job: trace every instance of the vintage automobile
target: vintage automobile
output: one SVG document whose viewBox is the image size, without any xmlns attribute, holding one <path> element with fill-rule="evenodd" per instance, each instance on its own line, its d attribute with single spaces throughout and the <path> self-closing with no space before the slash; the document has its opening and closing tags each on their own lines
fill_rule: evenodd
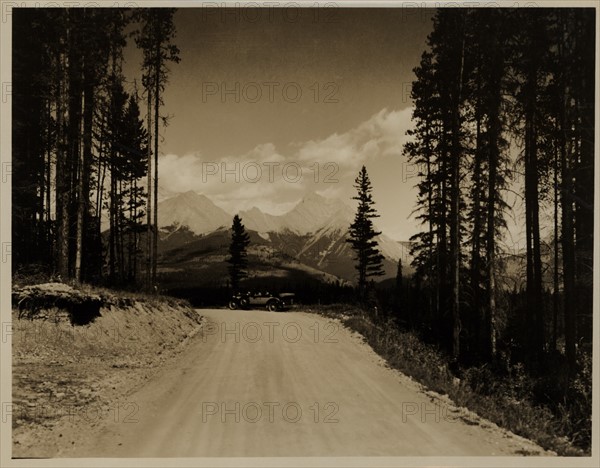
<svg viewBox="0 0 600 468">
<path fill-rule="evenodd" d="M 268 292 L 246 292 L 233 295 L 228 304 L 229 308 L 233 310 L 238 309 L 247 309 L 260 307 L 264 307 L 270 311 L 280 311 L 289 309 L 293 304 L 295 296 L 293 293 L 282 293 L 274 295 Z"/>
</svg>

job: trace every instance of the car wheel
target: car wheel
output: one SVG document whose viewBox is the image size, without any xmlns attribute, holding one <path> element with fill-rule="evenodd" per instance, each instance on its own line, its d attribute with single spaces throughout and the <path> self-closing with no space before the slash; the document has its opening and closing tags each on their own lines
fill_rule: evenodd
<svg viewBox="0 0 600 468">
<path fill-rule="evenodd" d="M 237 301 L 233 300 L 231 300 L 228 305 L 229 305 L 229 309 L 234 310 L 236 310 L 238 308 L 238 304 Z"/>
<path fill-rule="evenodd" d="M 249 304 L 249 302 L 247 298 L 243 298 L 240 300 L 240 304 L 242 308 L 247 308 Z"/>
<path fill-rule="evenodd" d="M 272 312 L 274 312 L 278 310 L 278 306 L 276 302 L 269 302 L 267 305 L 268 310 Z"/>
</svg>

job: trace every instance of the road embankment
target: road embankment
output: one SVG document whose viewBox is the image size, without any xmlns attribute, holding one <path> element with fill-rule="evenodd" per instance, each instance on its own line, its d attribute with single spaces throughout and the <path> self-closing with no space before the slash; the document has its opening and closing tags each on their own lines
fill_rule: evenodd
<svg viewBox="0 0 600 468">
<path fill-rule="evenodd" d="M 202 316 L 184 302 L 168 298 L 122 293 L 86 287 L 76 288 L 59 283 L 48 283 L 14 289 L 12 323 L 3 329 L 3 339 L 12 339 L 13 389 L 12 405 L 3 412 L 12 417 L 13 437 L 13 457 L 52 456 L 57 447 L 67 444 L 75 445 L 78 440 L 66 441 L 60 429 L 66 422 L 71 429 L 79 427 L 84 432 L 109 420 L 136 421 L 138 408 L 126 398 L 154 375 L 164 365 L 185 349 L 190 340 L 202 327 Z"/>
</svg>

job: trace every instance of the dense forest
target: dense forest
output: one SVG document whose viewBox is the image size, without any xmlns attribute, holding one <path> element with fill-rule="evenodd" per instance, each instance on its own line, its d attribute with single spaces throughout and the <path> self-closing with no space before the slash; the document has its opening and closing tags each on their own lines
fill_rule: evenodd
<svg viewBox="0 0 600 468">
<path fill-rule="evenodd" d="M 593 10 L 579 9 L 506 10 L 476 9 L 472 10 L 442 10 L 436 15 L 428 46 L 417 69 L 412 95 L 415 105 L 412 141 L 405 146 L 405 154 L 421 168 L 417 211 L 425 229 L 413 238 L 416 270 L 415 282 L 422 296 L 422 319 L 456 359 L 476 356 L 493 360 L 505 343 L 498 342 L 500 331 L 515 325 L 506 321 L 504 300 L 512 299 L 521 311 L 522 350 L 533 360 L 545 352 L 564 348 L 570 368 L 575 367 L 577 345 L 591 338 L 594 164 L 594 68 L 595 20 Z M 503 268 L 508 260 L 500 248 L 510 207 L 507 202 L 510 181 L 522 181 L 519 195 L 525 206 L 525 291 L 503 284 Z M 543 209 L 552 214 L 551 226 L 544 226 Z"/>
<path fill-rule="evenodd" d="M 143 284 L 150 290 L 156 282 L 157 206 L 157 184 L 160 123 L 166 124 L 166 118 L 160 113 L 163 91 L 168 80 L 169 62 L 179 62 L 178 49 L 172 42 L 175 35 L 172 9 L 151 9 L 141 10 L 73 8 L 65 9 L 14 9 L 13 34 L 13 131 L 12 137 L 13 183 L 13 269 L 26 274 L 57 274 L 61 279 L 118 285 Z M 143 60 L 140 66 L 140 81 L 127 81 L 123 73 L 124 50 L 131 39 L 142 52 Z"/>
<path fill-rule="evenodd" d="M 420 170 L 416 211 L 423 230 L 413 237 L 415 275 L 403 293 L 404 301 L 395 309 L 398 321 L 445 349 L 457 367 L 489 364 L 499 375 L 509 375 L 514 363 L 524 363 L 530 374 L 538 377 L 537 399 L 555 407 L 581 404 L 591 412 L 591 379 L 594 189 L 595 10 L 591 9 L 439 9 L 412 87 L 414 125 L 404 153 Z M 506 249 L 508 215 L 524 226 L 524 245 Z M 524 205 L 524 219 L 516 215 L 509 197 Z M 580 435 L 590 430 L 588 418 Z M 521 275 L 525 281 L 513 281 Z"/>
</svg>

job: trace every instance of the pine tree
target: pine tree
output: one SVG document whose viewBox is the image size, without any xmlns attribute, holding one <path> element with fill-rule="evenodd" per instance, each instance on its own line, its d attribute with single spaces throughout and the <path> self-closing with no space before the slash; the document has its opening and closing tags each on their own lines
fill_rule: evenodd
<svg viewBox="0 0 600 468">
<path fill-rule="evenodd" d="M 506 206 L 500 191 L 506 187 L 507 170 L 506 143 L 503 137 L 505 126 L 502 111 L 504 85 L 503 81 L 506 33 L 497 34 L 503 15 L 495 11 L 474 10 L 469 12 L 439 11 L 434 20 L 434 30 L 428 39 L 429 51 L 424 52 L 419 66 L 415 70 L 416 80 L 412 88 L 414 128 L 408 134 L 413 138 L 404 146 L 404 153 L 412 164 L 420 168 L 416 212 L 425 229 L 411 238 L 416 278 L 427 300 L 429 311 L 421 317 L 431 321 L 440 339 L 457 359 L 461 341 L 470 341 L 471 348 L 480 340 L 483 349 L 493 354 L 495 307 L 496 239 L 504 225 L 503 212 Z"/>
<path fill-rule="evenodd" d="M 230 264 L 228 268 L 232 288 L 234 292 L 238 290 L 241 280 L 247 277 L 247 248 L 250 242 L 248 233 L 246 233 L 245 228 L 240 217 L 236 214 L 233 219 L 231 243 L 229 248 L 230 258 L 226 261 Z"/>
<path fill-rule="evenodd" d="M 432 278 L 435 274 L 436 314 L 436 328 L 441 339 L 446 343 L 454 358 L 458 357 L 460 349 L 461 309 L 461 299 L 464 294 L 461 284 L 461 274 L 464 269 L 464 250 L 462 245 L 465 228 L 464 178 L 467 164 L 469 128 L 464 124 L 468 114 L 463 109 L 470 91 L 468 80 L 472 63 L 468 56 L 468 22 L 464 11 L 440 10 L 434 18 L 434 29 L 428 38 L 429 51 L 423 54 L 420 66 L 415 71 L 417 81 L 413 90 L 415 109 L 413 116 L 417 122 L 415 130 L 411 133 L 416 139 L 404 148 L 412 163 L 423 162 L 425 169 L 421 171 L 424 176 L 419 187 L 420 191 L 417 209 L 420 213 L 419 219 L 428 224 L 429 230 L 412 238 L 423 244 L 412 250 L 417 256 L 417 273 Z"/>
<path fill-rule="evenodd" d="M 541 178 L 543 192 L 552 192 L 554 207 L 554 288 L 552 342 L 554 348 L 558 333 L 559 308 L 563 306 L 565 350 L 571 376 L 577 367 L 576 356 L 577 341 L 586 336 L 591 322 L 578 324 L 578 319 L 588 320 L 591 315 L 592 282 L 591 275 L 593 271 L 591 258 L 593 233 L 591 221 L 593 210 L 593 155 L 594 99 L 592 90 L 594 55 L 592 43 L 594 19 L 593 12 L 583 9 L 553 10 L 546 14 L 548 42 L 545 55 L 550 78 L 540 90 L 540 113 L 544 118 L 540 120 L 540 153 L 547 156 L 541 160 L 542 173 L 545 177 Z M 562 301 L 559 300 L 559 256 L 562 257 Z M 551 166 L 552 181 L 546 176 L 547 166 Z M 553 190 L 548 189 L 552 184 Z"/>
<path fill-rule="evenodd" d="M 128 236 L 127 249 L 127 261 L 128 267 L 127 276 L 128 282 L 135 282 L 137 278 L 137 269 L 139 250 L 139 236 L 144 231 L 143 219 L 145 214 L 143 210 L 145 194 L 144 187 L 138 185 L 145 176 L 147 169 L 147 158 L 146 147 L 150 144 L 143 121 L 140 117 L 140 111 L 136 96 L 131 95 L 124 115 L 123 150 L 124 162 L 123 173 L 123 183 L 127 190 L 123 193 L 122 208 L 124 229 Z"/>
<path fill-rule="evenodd" d="M 474 222 L 473 237 L 479 241 L 473 247 L 472 258 L 485 258 L 485 266 L 483 270 L 485 302 L 475 301 L 475 311 L 482 309 L 480 330 L 482 351 L 487 358 L 493 359 L 496 353 L 496 302 L 497 288 L 496 284 L 497 256 L 497 241 L 506 225 L 503 215 L 507 205 L 502 196 L 501 192 L 506 189 L 510 163 L 507 153 L 507 143 L 503 136 L 506 131 L 506 117 L 502 111 L 504 104 L 503 96 L 506 92 L 506 60 L 508 52 L 508 36 L 510 29 L 502 23 L 508 16 L 503 12 L 491 9 L 485 10 L 481 9 L 475 12 L 472 16 L 474 38 L 471 44 L 476 50 L 474 54 L 478 63 L 472 70 L 477 86 L 472 89 L 473 99 L 477 121 L 477 134 L 475 154 L 475 160 L 479 160 L 479 181 L 473 174 L 473 185 L 484 192 L 476 192 L 474 197 L 485 204 L 486 209 L 479 208 L 480 219 Z M 482 265 L 478 262 L 472 275 L 479 278 Z M 476 248 L 485 252 L 475 252 Z"/>
<path fill-rule="evenodd" d="M 160 119 L 166 125 L 167 119 L 160 116 L 160 108 L 163 103 L 163 92 L 168 80 L 169 69 L 168 62 L 180 63 L 179 48 L 171 42 L 176 37 L 176 30 L 173 20 L 176 9 L 171 8 L 141 9 L 137 14 L 137 19 L 142 22 L 141 30 L 136 34 L 136 43 L 143 53 L 143 59 L 142 68 L 143 72 L 142 83 L 146 91 L 148 108 L 147 122 L 148 126 L 148 133 L 153 142 L 154 163 L 151 169 L 150 146 L 148 150 L 148 208 L 147 212 L 148 236 L 147 286 L 150 290 L 156 283 L 157 268 L 158 222 L 158 164 L 159 142 L 159 123 Z M 151 184 L 152 172 L 153 168 L 154 181 L 152 189 Z M 153 189 L 153 198 L 150 194 Z M 150 211 L 153 211 L 152 220 Z"/>
<path fill-rule="evenodd" d="M 448 200 L 447 179 L 447 139 L 445 133 L 439 82 L 433 54 L 426 50 L 422 55 L 420 64 L 414 71 L 417 78 L 412 87 L 411 97 L 415 105 L 413 115 L 414 128 L 407 132 L 411 139 L 404 147 L 404 153 L 411 164 L 419 168 L 419 176 L 417 202 L 414 212 L 418 221 L 425 225 L 425 230 L 411 237 L 411 254 L 413 258 L 412 265 L 415 269 L 415 283 L 426 297 L 427 309 L 426 317 L 440 341 L 445 333 L 445 306 L 449 288 L 448 275 Z"/>
<path fill-rule="evenodd" d="M 522 101 L 524 110 L 525 142 L 524 155 L 525 177 L 526 229 L 527 263 L 527 280 L 528 308 L 533 315 L 532 320 L 533 353 L 538 354 L 542 352 L 544 343 L 542 266 L 541 259 L 539 185 L 540 165 L 539 141 L 537 135 L 541 117 L 537 107 L 539 98 L 543 55 L 538 51 L 547 49 L 542 43 L 545 31 L 543 19 L 538 15 L 526 18 L 525 37 L 524 43 L 526 59 L 522 61 L 524 68 L 524 81 L 520 97 Z"/>
<path fill-rule="evenodd" d="M 462 199 L 461 174 L 464 164 L 463 119 L 461 108 L 467 94 L 465 83 L 466 69 L 466 19 L 464 12 L 448 11 L 440 12 L 435 21 L 441 38 L 432 33 L 431 43 L 438 57 L 438 73 L 448 78 L 440 83 L 443 104 L 444 126 L 447 130 L 448 158 L 447 172 L 450 204 L 449 223 L 450 239 L 449 246 L 450 268 L 450 286 L 451 335 L 450 340 L 453 359 L 458 359 L 460 352 L 461 309 L 461 273 L 463 229 L 461 211 Z"/>
<path fill-rule="evenodd" d="M 372 189 L 371 183 L 365 166 L 362 167 L 355 181 L 355 187 L 358 193 L 353 199 L 358 200 L 358 206 L 353 223 L 350 225 L 349 234 L 350 238 L 347 240 L 351 245 L 356 254 L 356 269 L 358 273 L 358 286 L 359 296 L 363 301 L 366 297 L 367 281 L 369 277 L 384 275 L 382 268 L 383 257 L 378 248 L 378 244 L 375 238 L 382 233 L 375 230 L 373 224 L 372 219 L 380 216 L 373 207 L 374 203 L 371 193 Z"/>
<path fill-rule="evenodd" d="M 50 158 L 50 151 L 56 132 L 56 127 L 51 115 L 48 97 L 54 90 L 53 81 L 54 76 L 50 71 L 54 51 L 44 44 L 44 40 L 51 42 L 57 22 L 52 22 L 51 13 L 46 9 L 15 9 L 15 20 L 13 24 L 13 85 L 12 162 L 13 166 L 12 189 L 13 230 L 12 239 L 14 249 L 13 260 L 14 269 L 33 263 L 48 263 L 51 243 L 46 241 L 48 234 L 44 229 L 43 220 L 49 216 L 50 209 L 49 205 L 44 206 L 44 195 L 50 192 L 50 175 L 46 168 Z"/>
<path fill-rule="evenodd" d="M 14 238 L 23 243 L 15 248 L 17 262 L 21 263 L 21 256 L 28 256 L 26 263 L 44 262 L 63 279 L 82 281 L 98 277 L 96 266 L 102 261 L 102 247 L 98 248 L 100 233 L 100 206 L 92 207 L 91 196 L 101 178 L 94 170 L 100 168 L 101 151 L 95 154 L 94 149 L 101 145 L 98 128 L 102 126 L 105 87 L 110 73 L 109 58 L 113 53 L 119 56 L 124 45 L 123 31 L 127 22 L 125 10 L 97 9 L 24 9 L 15 14 L 15 37 L 20 39 L 14 57 L 15 108 L 14 123 L 15 198 L 14 215 L 19 222 Z M 22 97 L 25 87 L 30 87 L 27 102 Z"/>
<path fill-rule="evenodd" d="M 439 324 L 439 339 L 451 338 L 448 348 L 456 358 L 461 341 L 471 350 L 477 349 L 486 362 L 495 359 L 497 337 L 506 345 L 506 329 L 501 330 L 503 312 L 496 300 L 502 296 L 502 253 L 499 245 L 506 229 L 505 214 L 510 208 L 505 200 L 511 178 L 523 167 L 522 192 L 525 207 L 526 267 L 526 336 L 519 337 L 532 365 L 547 350 L 548 314 L 544 303 L 546 211 L 553 206 L 553 278 L 554 300 L 552 327 L 553 342 L 560 340 L 559 308 L 564 308 L 565 354 L 571 370 L 576 369 L 577 341 L 585 338 L 588 327 L 580 325 L 591 317 L 591 216 L 593 205 L 592 163 L 593 51 L 591 44 L 594 12 L 581 9 L 515 10 L 478 10 L 438 12 L 412 87 L 414 125 L 403 153 L 420 168 L 416 213 L 425 228 L 412 238 L 416 284 L 425 296 L 438 299 L 434 310 L 452 310 L 452 316 L 425 313 L 420 316 Z M 521 152 L 516 162 L 511 160 L 517 149 Z M 519 314 L 509 318 L 520 320 Z"/>
</svg>

